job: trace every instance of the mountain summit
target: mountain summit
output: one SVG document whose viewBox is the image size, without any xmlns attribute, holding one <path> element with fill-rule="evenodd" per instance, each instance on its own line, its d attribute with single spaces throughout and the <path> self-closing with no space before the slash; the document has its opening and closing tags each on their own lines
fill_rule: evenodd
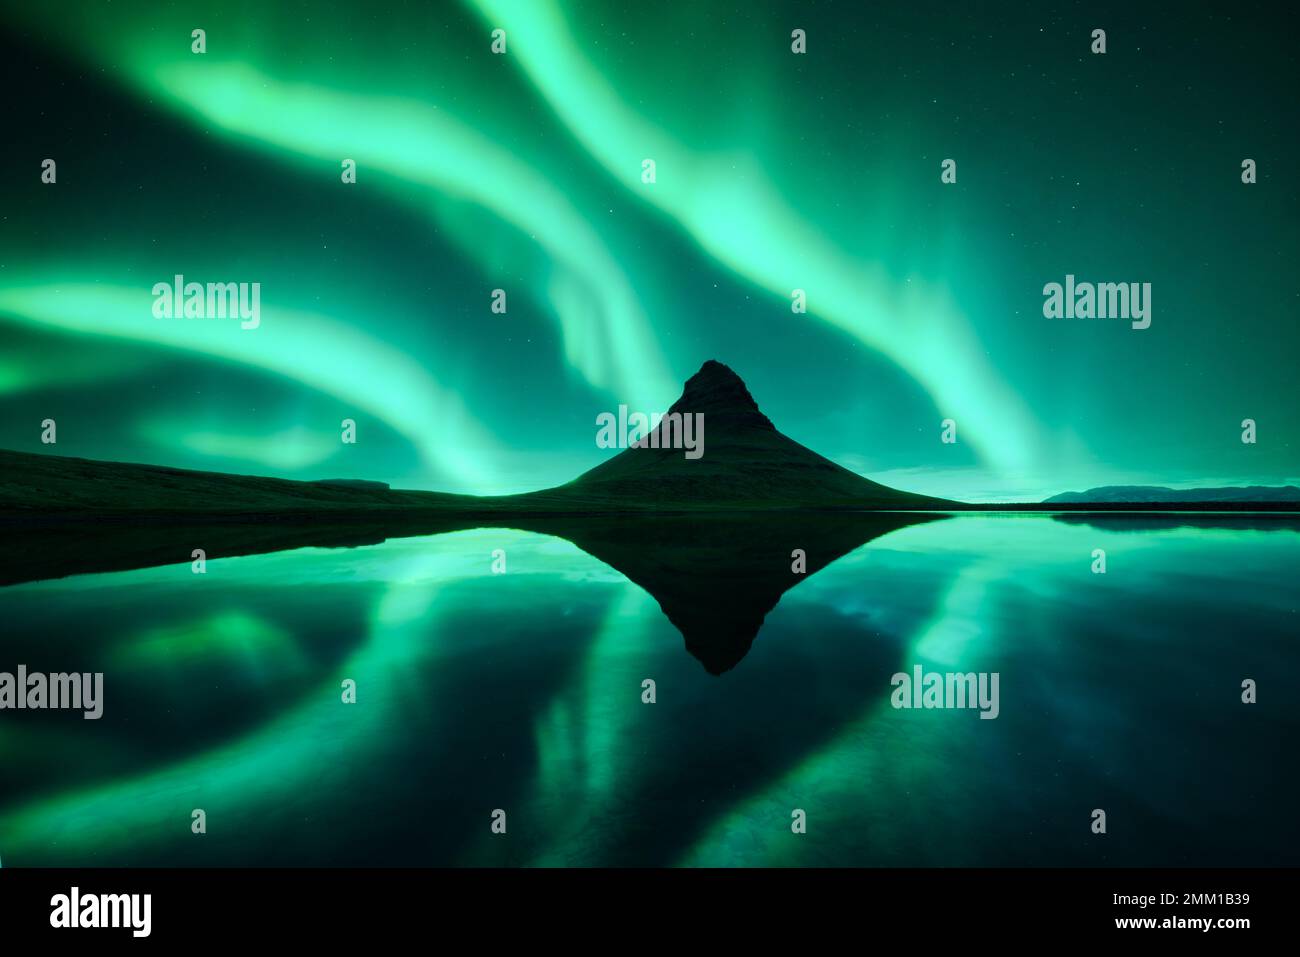
<svg viewBox="0 0 1300 957">
<path fill-rule="evenodd" d="M 759 409 L 743 381 L 731 368 L 716 360 L 710 359 L 704 363 L 700 370 L 686 381 L 682 395 L 669 409 L 669 413 L 701 413 L 716 419 L 716 426 L 752 428 L 776 432 L 775 426 Z"/>
<path fill-rule="evenodd" d="M 702 415 L 703 455 L 696 459 L 686 458 L 681 448 L 666 448 L 669 432 L 667 419 L 656 428 L 660 441 L 641 441 L 562 487 L 535 494 L 556 504 L 564 498 L 591 510 L 654 510 L 906 508 L 942 508 L 950 502 L 900 491 L 871 481 L 836 464 L 782 434 L 761 411 L 741 378 L 725 364 L 710 359 L 686 382 L 682 395 L 669 409 L 669 414 Z"/>
</svg>

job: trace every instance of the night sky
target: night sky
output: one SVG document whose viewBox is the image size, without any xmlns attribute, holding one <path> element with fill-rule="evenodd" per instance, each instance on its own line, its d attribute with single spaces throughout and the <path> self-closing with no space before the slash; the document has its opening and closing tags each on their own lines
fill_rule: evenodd
<svg viewBox="0 0 1300 957">
<path fill-rule="evenodd" d="M 489 0 L 435 4 L 221 2 L 8 4 L 0 15 L 3 136 L 0 176 L 0 448 L 300 478 L 360 477 L 411 487 L 494 493 L 558 484 L 613 454 L 595 446 L 596 415 L 619 407 L 662 412 L 706 358 L 730 364 L 780 430 L 847 467 L 899 488 L 966 499 L 1027 500 L 1101 484 L 1283 484 L 1300 482 L 1298 231 L 1295 32 L 1272 4 L 1112 4 L 754 3 L 655 4 Z M 1152 324 L 1043 318 L 1043 285 L 1070 275 L 1089 282 L 1151 282 Z M 261 283 L 261 321 L 156 319 L 151 288 L 179 273 L 194 281 Z M 40 443 L 45 418 L 58 422 L 58 445 Z M 357 420 L 357 444 L 340 442 L 342 419 Z M 808 313 L 791 313 L 791 290 L 806 290 Z M 342 159 L 357 160 L 357 183 L 341 183 Z M 957 160 L 957 183 L 939 181 L 943 159 Z M 191 53 L 192 29 L 206 29 L 207 53 Z M 793 29 L 807 31 L 807 54 L 791 53 Z M 1107 53 L 1090 53 L 1093 29 L 1106 30 Z M 57 183 L 41 183 L 43 159 L 57 160 Z M 1241 183 L 1244 158 L 1258 163 L 1258 183 Z M 1257 444 L 1240 441 L 1244 418 L 1257 421 Z M 492 54 L 492 29 L 506 30 L 507 53 Z M 507 314 L 490 311 L 495 288 L 507 291 Z M 939 441 L 946 418 L 957 422 L 957 444 Z M 644 158 L 656 160 L 656 183 L 641 182 Z"/>
</svg>

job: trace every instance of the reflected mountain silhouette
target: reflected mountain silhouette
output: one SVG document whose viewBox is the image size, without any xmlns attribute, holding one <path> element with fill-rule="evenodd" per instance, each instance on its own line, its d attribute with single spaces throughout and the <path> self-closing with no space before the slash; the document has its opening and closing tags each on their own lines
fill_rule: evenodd
<svg viewBox="0 0 1300 957">
<path fill-rule="evenodd" d="M 1160 515 L 1154 514 L 1099 514 L 1085 513 L 1053 514 L 1054 521 L 1075 525 L 1083 525 L 1112 532 L 1137 533 L 1185 528 L 1267 531 L 1300 531 L 1300 516 L 1293 513 L 1269 512 L 1235 514 L 1215 513 L 1181 513 Z"/>
<path fill-rule="evenodd" d="M 942 519 L 947 516 L 909 513 L 842 513 L 833 515 L 803 512 L 709 517 L 666 516 L 651 520 L 629 518 L 570 520 L 543 530 L 565 538 L 632 581 L 656 599 L 666 617 L 683 635 L 686 649 L 714 676 L 730 670 L 745 656 L 764 621 L 786 591 L 834 561 L 873 540 L 902 527 Z M 792 571 L 794 549 L 802 549 L 806 557 L 806 572 Z"/>
<path fill-rule="evenodd" d="M 208 560 L 312 547 L 357 547 L 379 544 L 390 538 L 428 536 L 478 528 L 502 527 L 562 537 L 620 573 L 654 597 L 667 618 L 682 633 L 686 648 L 712 674 L 719 675 L 734 667 L 749 650 L 764 621 L 785 592 L 840 557 L 877 538 L 905 526 L 946 519 L 947 515 L 897 512 L 769 512 L 759 514 L 574 517 L 570 516 L 514 516 L 498 523 L 470 517 L 437 517 L 425 522 L 402 520 L 324 525 L 216 523 L 178 527 L 169 524 L 106 522 L 88 528 L 81 524 L 8 529 L 0 544 L 0 585 L 191 562 L 193 549 L 202 548 Z M 806 571 L 798 573 L 792 569 L 795 549 L 803 550 Z"/>
</svg>

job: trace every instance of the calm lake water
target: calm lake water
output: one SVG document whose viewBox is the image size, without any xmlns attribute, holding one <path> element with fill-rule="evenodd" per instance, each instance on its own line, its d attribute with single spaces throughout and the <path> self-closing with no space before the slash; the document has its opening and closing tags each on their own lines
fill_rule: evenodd
<svg viewBox="0 0 1300 957">
<path fill-rule="evenodd" d="M 104 672 L 104 717 L 88 722 L 77 712 L 0 711 L 0 863 L 4 865 L 1298 865 L 1300 540 L 1295 520 L 1118 519 L 1102 524 L 1035 516 L 956 516 L 885 532 L 795 583 L 766 616 L 747 654 L 719 674 L 711 674 L 649 592 L 567 540 L 531 532 L 479 529 L 354 548 L 308 549 L 209 561 L 206 575 L 192 575 L 189 563 L 0 588 L 0 670 Z M 999 716 L 987 721 L 971 709 L 894 709 L 890 676 L 918 665 L 927 671 L 999 673 Z M 744 604 L 747 580 L 720 567 L 712 584 L 727 615 Z M 206 811 L 207 834 L 191 834 L 192 809 Z M 1241 703 L 1245 678 L 1258 682 L 1258 704 Z M 1092 811 L 1106 811 L 1107 834 L 1092 834 Z M 1093 549 L 1106 550 L 1107 574 L 1093 574 Z M 506 811 L 506 835 L 491 833 L 493 810 Z M 506 574 L 492 574 L 493 550 L 505 549 Z M 356 704 L 341 702 L 343 680 L 356 681 Z M 793 810 L 806 812 L 806 834 L 791 833 Z M 656 703 L 642 703 L 643 680 L 654 679 Z"/>
</svg>

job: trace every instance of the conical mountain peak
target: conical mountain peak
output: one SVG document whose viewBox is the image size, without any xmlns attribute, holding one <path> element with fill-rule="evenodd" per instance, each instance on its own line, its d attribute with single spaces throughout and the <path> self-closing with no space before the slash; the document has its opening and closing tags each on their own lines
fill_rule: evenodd
<svg viewBox="0 0 1300 957">
<path fill-rule="evenodd" d="M 683 435 L 682 427 L 665 416 L 654 432 L 564 486 L 538 494 L 557 507 L 566 500 L 575 511 L 681 510 L 698 511 L 776 508 L 919 508 L 943 505 L 942 501 L 892 489 L 871 481 L 823 457 L 782 434 L 760 410 L 742 379 L 727 365 L 711 359 L 686 381 L 682 394 L 668 411 L 692 426 L 690 448 L 675 439 Z"/>
</svg>

